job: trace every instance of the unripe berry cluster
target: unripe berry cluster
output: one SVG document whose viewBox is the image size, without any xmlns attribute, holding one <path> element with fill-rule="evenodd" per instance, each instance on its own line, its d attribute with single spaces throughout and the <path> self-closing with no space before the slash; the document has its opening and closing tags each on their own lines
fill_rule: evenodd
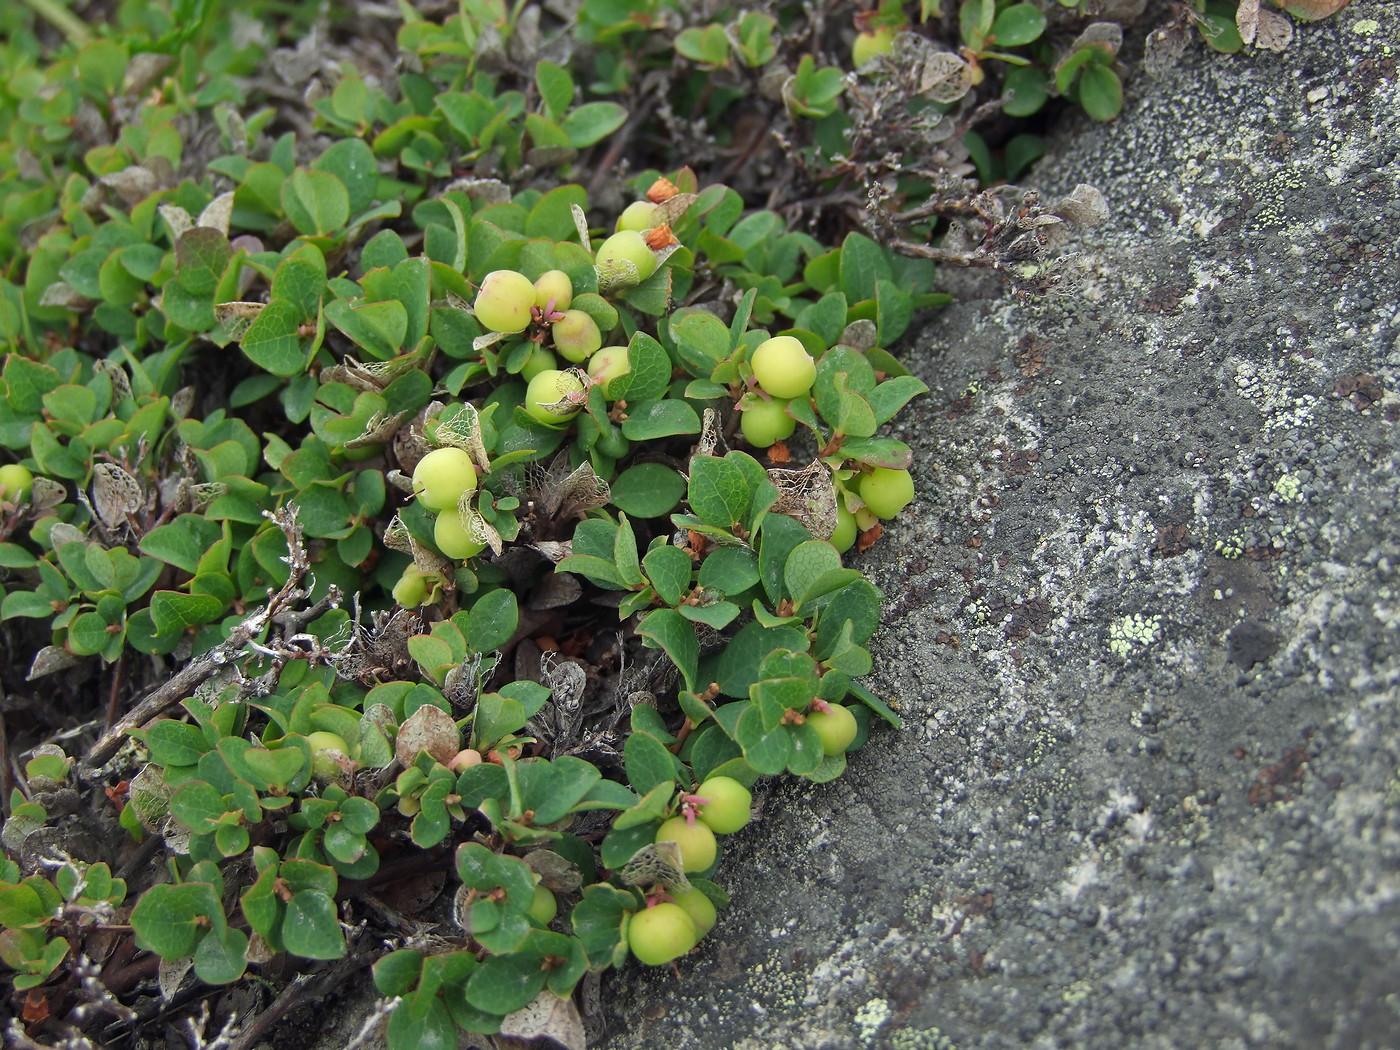
<svg viewBox="0 0 1400 1050">
<path fill-rule="evenodd" d="M 746 440 L 755 447 L 766 448 L 789 437 L 795 429 L 796 421 L 787 411 L 789 403 L 796 398 L 808 396 L 816 377 L 816 363 L 798 339 L 790 336 L 777 336 L 764 341 L 750 355 L 750 364 L 758 390 L 747 393 L 739 404 L 741 430 Z"/>
<path fill-rule="evenodd" d="M 732 778 L 715 775 L 704 782 L 693 793 L 682 796 L 681 813 L 661 823 L 654 841 L 676 845 L 683 871 L 690 874 L 708 871 L 715 863 L 719 852 L 716 835 L 737 832 L 750 821 L 752 797 L 748 789 Z M 654 904 L 631 917 L 628 928 L 628 947 L 639 960 L 650 965 L 662 965 L 689 951 L 714 925 L 717 913 L 713 904 L 700 890 L 693 889 L 673 895 L 671 901 Z"/>
<path fill-rule="evenodd" d="M 430 452 L 419 461 L 412 475 L 414 494 L 424 507 L 435 514 L 434 542 L 443 555 L 461 561 L 474 556 L 485 549 L 485 544 L 470 534 L 464 526 L 459 508 L 463 500 L 476 491 L 478 479 L 475 466 L 468 452 L 454 447 L 445 447 Z M 427 599 L 428 588 L 420 572 L 410 566 L 395 589 L 395 597 L 402 605 L 420 604 Z M 419 599 L 411 603 L 404 598 Z"/>
</svg>

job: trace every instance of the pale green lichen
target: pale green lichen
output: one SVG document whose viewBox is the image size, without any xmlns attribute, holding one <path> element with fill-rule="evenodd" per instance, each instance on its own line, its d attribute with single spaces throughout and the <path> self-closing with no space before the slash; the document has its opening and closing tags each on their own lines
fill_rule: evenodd
<svg viewBox="0 0 1400 1050">
<path fill-rule="evenodd" d="M 1381 27 L 1377 21 L 1370 19 L 1364 19 L 1355 23 L 1352 27 L 1352 31 L 1359 35 L 1368 36 L 1376 32 Z"/>
<path fill-rule="evenodd" d="M 901 1030 L 892 1036 L 889 1044 L 892 1050 L 957 1050 L 957 1045 L 937 1028 Z"/>
<path fill-rule="evenodd" d="M 1291 473 L 1285 473 L 1274 483 L 1273 490 L 1277 497 L 1284 502 L 1301 502 L 1306 498 L 1302 490 L 1302 483 L 1298 477 Z"/>
<path fill-rule="evenodd" d="M 862 1005 L 856 1013 L 854 1019 L 860 1033 L 861 1041 L 866 1044 L 870 1044 L 879 1030 L 889 1018 L 891 1012 L 889 1002 L 881 997 L 869 1001 Z"/>
<path fill-rule="evenodd" d="M 1140 614 L 1131 614 L 1114 621 L 1109 627 L 1109 638 L 1108 647 L 1114 654 L 1126 659 L 1134 650 L 1154 643 L 1162 637 L 1162 615 L 1145 616 Z"/>
</svg>

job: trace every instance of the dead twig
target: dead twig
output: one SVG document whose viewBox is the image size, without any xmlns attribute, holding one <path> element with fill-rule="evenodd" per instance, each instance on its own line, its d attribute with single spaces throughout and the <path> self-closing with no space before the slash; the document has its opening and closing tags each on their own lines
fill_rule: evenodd
<svg viewBox="0 0 1400 1050">
<path fill-rule="evenodd" d="M 319 602 L 300 616 L 288 619 L 289 608 L 307 595 L 301 586 L 310 568 L 310 561 L 302 541 L 302 528 L 296 521 L 296 505 L 289 505 L 267 515 L 286 536 L 289 552 L 285 560 L 289 567 L 289 578 L 279 591 L 269 596 L 267 603 L 233 628 L 226 640 L 190 662 L 162 684 L 146 694 L 129 713 L 112 724 L 83 758 L 81 765 L 89 773 L 111 759 L 121 747 L 130 731 L 142 727 L 191 694 L 195 688 L 221 668 L 244 656 L 249 645 L 272 624 L 297 623 L 300 627 L 324 610 Z"/>
</svg>

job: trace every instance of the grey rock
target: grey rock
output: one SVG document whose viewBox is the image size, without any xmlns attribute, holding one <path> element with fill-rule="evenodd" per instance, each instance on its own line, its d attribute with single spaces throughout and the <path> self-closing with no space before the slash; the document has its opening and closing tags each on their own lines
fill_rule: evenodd
<svg viewBox="0 0 1400 1050">
<path fill-rule="evenodd" d="M 908 728 L 879 734 L 835 784 L 771 786 L 761 820 L 727 842 L 719 878 L 734 896 L 713 934 L 673 972 L 633 968 L 603 981 L 612 1050 L 943 1050 L 947 1048 L 1382 1048 L 1400 1039 L 1400 777 L 1400 615 L 1397 409 L 1400 176 L 1400 8 L 1358 0 L 1332 20 L 1302 26 L 1287 53 L 1220 56 L 1196 47 L 1159 79 L 1131 81 L 1125 115 L 1109 126 L 1073 123 L 1032 176 L 1050 196 L 1092 182 L 1114 207 L 1109 224 L 1082 237 L 1079 280 L 1062 294 L 1026 303 L 985 285 L 931 321 L 906 358 L 933 390 L 909 415 L 920 497 L 861 563 L 887 593 L 887 625 L 877 637 L 875 686 L 900 704 Z"/>
</svg>

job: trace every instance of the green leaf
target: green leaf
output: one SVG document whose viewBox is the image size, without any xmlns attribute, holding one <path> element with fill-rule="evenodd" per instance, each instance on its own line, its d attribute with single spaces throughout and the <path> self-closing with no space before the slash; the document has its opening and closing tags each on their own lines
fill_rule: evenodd
<svg viewBox="0 0 1400 1050">
<path fill-rule="evenodd" d="M 521 762 L 517 765 L 524 807 L 535 812 L 534 822 L 536 826 L 552 824 L 567 815 L 590 791 L 601 779 L 602 774 L 594 764 L 572 756 L 563 756 L 552 761 Z"/>
<path fill-rule="evenodd" d="M 624 762 L 629 783 L 638 793 L 645 794 L 659 786 L 672 783 L 677 779 L 678 773 L 675 758 L 657 738 L 645 732 L 633 732 L 628 738 L 624 748 Z"/>
<path fill-rule="evenodd" d="M 764 519 L 759 545 L 759 571 L 769 600 L 776 605 L 783 597 L 792 597 L 785 584 L 784 573 L 788 557 L 797 546 L 812 539 L 811 534 L 796 519 L 780 514 L 771 514 Z"/>
<path fill-rule="evenodd" d="M 467 633 L 467 644 L 473 651 L 484 653 L 502 648 L 515 633 L 518 623 L 518 602 L 513 592 L 503 587 L 484 594 L 472 607 L 469 613 Z"/>
<path fill-rule="evenodd" d="M 254 747 L 247 750 L 241 756 L 256 779 L 253 784 L 261 790 L 270 790 L 278 794 L 283 793 L 287 787 L 306 766 L 306 757 L 299 747 L 285 747 L 275 750 Z"/>
<path fill-rule="evenodd" d="M 1020 3 L 1002 10 L 996 17 L 991 29 L 990 42 L 998 47 L 1015 47 L 1031 43 L 1040 37 L 1046 26 L 1046 17 L 1033 3 Z"/>
<path fill-rule="evenodd" d="M 644 557 L 643 562 L 647 577 L 659 596 L 666 605 L 676 606 L 690 587 L 693 564 L 688 554 L 674 546 L 668 544 L 652 548 Z"/>
<path fill-rule="evenodd" d="M 211 595 L 189 594 L 173 591 L 157 591 L 151 596 L 150 609 L 156 630 L 161 634 L 179 633 L 189 628 L 209 623 L 221 617 L 225 610 L 225 602 Z"/>
<path fill-rule="evenodd" d="M 852 640 L 857 644 L 863 644 L 873 635 L 879 624 L 882 597 L 878 589 L 862 577 L 838 590 L 821 611 L 816 640 L 816 651 L 820 656 L 829 653 L 836 644 L 844 624 L 850 623 Z"/>
<path fill-rule="evenodd" d="M 378 360 L 387 360 L 397 355 L 404 346 L 409 322 L 408 312 L 404 303 L 398 300 L 352 303 L 344 299 L 334 299 L 327 303 L 324 310 L 326 318 L 370 356 Z"/>
<path fill-rule="evenodd" d="M 642 849 L 653 844 L 660 818 L 648 816 L 643 822 L 631 826 L 619 827 L 615 824 L 605 837 L 600 848 L 600 855 L 603 866 L 614 870 L 622 868 Z M 674 789 L 663 784 L 656 790 L 669 796 Z"/>
<path fill-rule="evenodd" d="M 509 1014 L 528 1005 L 545 985 L 548 974 L 543 968 L 541 958 L 530 954 L 493 955 L 486 959 L 473 972 L 465 987 L 465 996 L 468 1003 L 481 1010 L 498 1015 Z"/>
<path fill-rule="evenodd" d="M 88 656 L 102 652 L 112 640 L 113 635 L 108 629 L 109 625 L 106 619 L 95 612 L 80 613 L 68 624 L 68 647 L 75 655 Z"/>
<path fill-rule="evenodd" d="M 709 378 L 716 365 L 728 357 L 734 345 L 730 329 L 717 317 L 705 311 L 695 310 L 671 322 L 669 328 L 681 364 L 695 377 Z"/>
<path fill-rule="evenodd" d="M 47 924 L 53 917 L 35 889 L 23 883 L 14 885 L 0 885 L 0 926 L 15 929 L 30 927 L 36 928 Z"/>
<path fill-rule="evenodd" d="M 6 404 L 17 413 L 36 416 L 42 411 L 42 396 L 61 384 L 62 380 L 56 370 L 12 352 L 6 356 L 1 376 L 6 390 Z"/>
<path fill-rule="evenodd" d="M 763 658 L 776 649 L 806 650 L 808 644 L 805 632 L 795 627 L 783 626 L 767 628 L 756 622 L 750 622 L 740 629 L 714 662 L 706 665 L 707 680 L 717 681 L 722 692 L 729 696 L 747 697 L 752 684 L 760 679 L 759 666 Z"/>
<path fill-rule="evenodd" d="M 1010 116 L 1019 117 L 1029 116 L 1040 110 L 1049 97 L 1046 75 L 1031 65 L 1011 68 L 1007 73 L 1003 85 L 1003 112 Z"/>
<path fill-rule="evenodd" d="M 457 1028 L 446 1006 L 440 998 L 433 997 L 426 1000 L 426 1007 L 421 1016 L 414 1016 L 410 1006 L 412 999 L 402 1004 L 391 1013 L 386 1032 L 387 1050 L 455 1050 L 458 1044 Z"/>
<path fill-rule="evenodd" d="M 383 995 L 391 997 L 405 995 L 417 983 L 422 967 L 424 956 L 423 952 L 412 949 L 402 949 L 392 952 L 375 962 L 372 971 L 375 987 Z"/>
<path fill-rule="evenodd" d="M 628 417 L 622 424 L 622 435 L 630 441 L 642 441 L 671 436 L 699 434 L 700 430 L 700 419 L 692 406 L 686 401 L 674 399 L 642 402 L 630 408 Z"/>
<path fill-rule="evenodd" d="M 328 147 L 314 163 L 313 169 L 333 174 L 346 189 L 350 213 L 360 213 L 373 203 L 379 180 L 378 164 L 369 145 L 359 138 L 345 138 Z"/>
<path fill-rule="evenodd" d="M 611 486 L 613 506 L 638 519 L 661 517 L 675 509 L 687 489 L 686 477 L 673 467 L 661 463 L 647 462 L 637 464 L 624 471 Z"/>
<path fill-rule="evenodd" d="M 297 304 L 288 300 L 274 299 L 261 310 L 240 340 L 241 349 L 255 365 L 276 376 L 287 378 L 305 372 L 310 360 L 312 348 L 309 342 L 305 343 L 299 333 L 302 315 Z"/>
<path fill-rule="evenodd" d="M 320 890 L 306 889 L 295 893 L 287 903 L 282 925 L 282 937 L 287 950 L 296 955 L 312 959 L 334 959 L 342 957 L 346 951 L 344 937 L 339 924 L 337 911 L 332 896 Z"/>
<path fill-rule="evenodd" d="M 197 573 L 200 558 L 222 537 L 222 527 L 198 514 L 182 514 L 169 523 L 156 527 L 142 537 L 140 547 L 142 552 L 192 574 Z"/>
<path fill-rule="evenodd" d="M 672 374 L 672 361 L 663 346 L 644 332 L 635 332 L 628 344 L 629 373 L 615 380 L 610 390 L 614 400 L 624 398 L 633 402 L 663 397 L 669 388 Z"/>
<path fill-rule="evenodd" d="M 884 251 L 876 242 L 861 234 L 852 232 L 844 240 L 841 248 L 839 277 L 840 288 L 849 302 L 855 303 L 875 298 L 878 280 L 893 281 L 894 276 L 889 260 Z"/>
<path fill-rule="evenodd" d="M 205 227 L 194 227 L 184 232 L 176 243 L 175 251 L 176 277 L 188 292 L 197 297 L 208 297 L 215 289 L 234 254 L 226 235 L 218 230 Z"/>
<path fill-rule="evenodd" d="M 249 940 L 244 932 L 225 924 L 220 913 L 217 924 L 201 940 L 193 955 L 193 964 L 196 975 L 203 981 L 210 984 L 226 984 L 238 980 L 246 970 L 246 956 Z"/>
<path fill-rule="evenodd" d="M 313 245 L 308 244 L 303 246 L 279 264 L 273 276 L 271 291 L 271 299 L 289 301 L 296 306 L 303 320 L 315 319 L 327 283 L 326 262 L 320 250 Z"/>
<path fill-rule="evenodd" d="M 1080 104 L 1092 119 L 1100 121 L 1112 120 L 1121 112 L 1123 100 L 1122 85 L 1116 74 L 1107 66 L 1098 63 L 1085 66 L 1079 79 L 1077 91 Z"/>
<path fill-rule="evenodd" d="M 184 883 L 178 885 L 158 884 L 147 891 L 137 903 L 130 916 L 130 921 L 135 931 L 138 947 L 156 952 L 163 959 L 170 960 L 191 956 L 203 924 L 213 915 L 223 918 L 221 905 L 212 885 L 204 883 Z"/>
<path fill-rule="evenodd" d="M 706 523 L 725 529 L 730 529 L 746 520 L 753 493 L 747 477 L 742 469 L 730 459 L 710 456 L 697 456 L 691 460 L 688 497 L 692 511 Z"/>
<path fill-rule="evenodd" d="M 323 171 L 309 171 L 298 167 L 284 182 L 280 194 L 282 207 L 298 233 L 306 235 L 329 235 L 340 231 L 348 221 L 350 214 L 350 198 L 345 184 L 333 174 Z"/>
<path fill-rule="evenodd" d="M 638 624 L 637 632 L 650 645 L 664 650 L 681 673 L 688 689 L 695 690 L 698 672 L 699 646 L 694 629 L 688 621 L 673 609 L 662 609 L 649 612 Z"/>
<path fill-rule="evenodd" d="M 170 812 L 183 828 L 193 833 L 206 833 L 227 811 L 223 795 L 213 785 L 201 780 L 193 780 L 185 783 L 175 792 L 170 801 Z"/>
<path fill-rule="evenodd" d="M 606 102 L 589 102 L 575 107 L 564 116 L 561 125 L 571 146 L 576 149 L 582 149 L 597 142 L 623 125 L 628 115 L 626 109 L 616 103 Z"/>
<path fill-rule="evenodd" d="M 591 965 L 600 968 L 613 963 L 617 948 L 622 944 L 622 928 L 628 913 L 638 907 L 637 898 L 631 893 L 604 883 L 597 883 L 584 888 L 582 899 L 575 907 L 571 915 L 574 933 L 581 941 Z"/>
<path fill-rule="evenodd" d="M 728 596 L 740 594 L 759 582 L 758 558 L 751 549 L 740 547 L 721 547 L 710 552 L 701 564 L 697 579 L 700 585 Z"/>
<path fill-rule="evenodd" d="M 535 79 L 542 103 L 549 118 L 557 121 L 574 100 L 574 81 L 567 69 L 546 60 L 539 60 L 535 67 Z"/>
</svg>

